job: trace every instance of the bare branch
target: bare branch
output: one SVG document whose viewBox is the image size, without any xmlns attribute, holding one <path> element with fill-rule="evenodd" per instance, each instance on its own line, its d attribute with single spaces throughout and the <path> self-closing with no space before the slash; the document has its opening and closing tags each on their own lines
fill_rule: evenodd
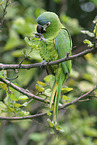
<svg viewBox="0 0 97 145">
<path fill-rule="evenodd" d="M 41 116 L 47 115 L 46 111 L 45 113 L 42 113 L 28 116 L 20 117 L 4 117 L 0 116 L 0 120 L 19 120 L 30 119 L 37 118 Z M 97 87 L 96 85 L 93 89 L 83 95 L 79 97 L 73 101 L 69 103 L 68 103 L 65 105 L 64 105 L 58 109 L 60 110 L 64 109 L 71 105 L 76 103 L 80 100 L 88 96 L 96 89 L 97 89 Z"/>
<path fill-rule="evenodd" d="M 75 59 L 75 58 L 83 56 L 97 49 L 97 47 L 95 48 L 90 48 L 77 54 L 71 56 L 67 56 L 61 59 L 55 61 L 49 62 L 44 62 L 42 65 L 45 66 L 50 65 L 48 66 L 58 64 L 62 62 Z M 4 64 L 0 63 L 0 70 L 5 69 L 5 70 L 10 69 L 29 69 L 37 67 L 40 67 L 41 66 L 41 63 L 27 64 L 28 65 L 24 64 L 20 64 L 22 65 L 16 64 Z"/>
</svg>

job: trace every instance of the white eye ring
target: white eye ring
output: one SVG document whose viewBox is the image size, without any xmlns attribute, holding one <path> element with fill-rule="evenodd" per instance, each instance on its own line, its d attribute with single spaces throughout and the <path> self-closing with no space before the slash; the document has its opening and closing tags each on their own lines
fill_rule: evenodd
<svg viewBox="0 0 97 145">
<path fill-rule="evenodd" d="M 48 26 L 52 23 L 50 22 L 49 22 L 45 25 Z"/>
</svg>

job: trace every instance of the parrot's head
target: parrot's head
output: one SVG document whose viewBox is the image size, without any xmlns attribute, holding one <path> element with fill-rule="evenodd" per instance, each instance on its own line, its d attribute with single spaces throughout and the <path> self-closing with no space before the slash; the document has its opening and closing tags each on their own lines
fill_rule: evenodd
<svg viewBox="0 0 97 145">
<path fill-rule="evenodd" d="M 47 39 L 52 37 L 52 38 L 56 36 L 56 35 L 60 30 L 62 27 L 62 25 L 58 17 L 55 13 L 51 12 L 44 12 L 44 13 L 40 15 L 37 19 L 37 32 L 43 34 L 44 38 L 46 38 Z"/>
</svg>

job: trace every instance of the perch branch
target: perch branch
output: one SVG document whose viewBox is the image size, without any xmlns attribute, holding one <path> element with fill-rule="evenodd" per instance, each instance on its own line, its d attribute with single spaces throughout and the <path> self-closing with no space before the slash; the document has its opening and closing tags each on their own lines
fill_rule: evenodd
<svg viewBox="0 0 97 145">
<path fill-rule="evenodd" d="M 71 56 L 67 56 L 61 59 L 55 61 L 49 62 L 45 62 L 42 64 L 43 66 L 52 65 L 58 64 L 62 62 L 75 59 L 75 58 L 83 56 L 91 52 L 92 52 L 92 51 L 97 49 L 97 47 L 95 48 L 90 48 L 77 54 Z M 29 69 L 37 67 L 41 67 L 41 63 L 27 64 L 20 64 L 22 65 L 16 64 L 4 64 L 0 63 L 0 70 L 5 69 L 5 70 L 10 69 Z"/>
</svg>

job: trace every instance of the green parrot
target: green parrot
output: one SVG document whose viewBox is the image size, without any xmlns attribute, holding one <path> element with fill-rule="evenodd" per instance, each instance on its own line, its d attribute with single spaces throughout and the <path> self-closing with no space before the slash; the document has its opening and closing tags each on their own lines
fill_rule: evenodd
<svg viewBox="0 0 97 145">
<path fill-rule="evenodd" d="M 37 19 L 37 33 L 34 35 L 39 38 L 40 38 L 40 56 L 47 62 L 54 61 L 63 58 L 68 54 L 70 57 L 71 53 L 72 44 L 70 36 L 66 28 L 63 26 L 58 17 L 55 13 L 51 12 L 43 12 Z M 56 123 L 57 121 L 58 108 L 60 97 L 61 99 L 61 89 L 63 84 L 66 80 L 71 70 L 71 61 L 69 60 L 70 61 L 63 62 L 57 65 L 53 65 L 49 67 L 48 72 L 53 74 L 54 76 L 55 74 L 55 81 L 52 92 L 50 104 L 50 109 L 53 103 L 53 122 Z"/>
</svg>

